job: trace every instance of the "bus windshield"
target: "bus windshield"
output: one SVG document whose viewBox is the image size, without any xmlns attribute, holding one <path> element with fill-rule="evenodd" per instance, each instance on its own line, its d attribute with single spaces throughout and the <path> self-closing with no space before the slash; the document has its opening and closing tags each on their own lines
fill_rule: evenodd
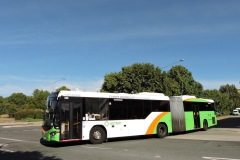
<svg viewBox="0 0 240 160">
<path fill-rule="evenodd" d="M 57 104 L 57 99 L 54 97 L 53 97 L 50 95 L 47 100 L 46 107 L 45 115 L 44 119 L 43 126 L 47 128 L 51 128 L 52 126 L 57 127 L 59 127 L 59 114 L 57 112 L 58 105 Z"/>
</svg>

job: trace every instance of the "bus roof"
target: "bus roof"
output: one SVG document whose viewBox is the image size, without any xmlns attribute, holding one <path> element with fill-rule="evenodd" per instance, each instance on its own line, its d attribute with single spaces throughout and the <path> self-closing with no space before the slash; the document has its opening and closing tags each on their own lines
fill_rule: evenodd
<svg viewBox="0 0 240 160">
<path fill-rule="evenodd" d="M 105 98 L 122 99 L 136 99 L 153 100 L 169 100 L 169 97 L 164 95 L 163 93 L 156 93 L 144 92 L 135 94 L 119 93 L 111 93 L 95 92 L 91 92 L 73 91 L 60 91 L 57 97 L 80 97 L 97 98 Z"/>
<path fill-rule="evenodd" d="M 215 102 L 211 99 L 197 98 L 195 96 L 183 95 L 181 96 L 173 96 L 169 98 L 172 99 L 176 99 L 187 102 L 204 102 L 209 103 L 213 103 Z"/>
<path fill-rule="evenodd" d="M 211 99 L 195 98 L 189 98 L 191 99 L 187 99 L 183 101 L 190 102 L 204 102 L 209 103 L 213 103 L 215 102 Z"/>
</svg>

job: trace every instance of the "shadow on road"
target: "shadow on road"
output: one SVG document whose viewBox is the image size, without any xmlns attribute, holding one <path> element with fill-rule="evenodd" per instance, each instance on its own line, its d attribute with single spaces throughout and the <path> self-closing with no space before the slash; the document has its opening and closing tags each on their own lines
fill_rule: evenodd
<svg viewBox="0 0 240 160">
<path fill-rule="evenodd" d="M 89 142 L 87 141 L 83 141 L 69 142 L 50 142 L 44 141 L 41 137 L 40 142 L 43 146 L 56 148 L 57 147 L 65 147 L 69 146 L 80 145 L 86 144 Z"/>
<path fill-rule="evenodd" d="M 46 156 L 44 155 L 40 152 L 35 151 L 31 152 L 6 152 L 0 151 L 0 159 L 3 160 L 15 160 L 21 158 L 19 159 L 26 160 L 62 160 L 54 156 Z"/>
<path fill-rule="evenodd" d="M 215 128 L 240 128 L 240 116 L 235 117 L 233 116 L 231 117 L 229 117 L 225 119 L 218 120 L 218 122 L 217 126 L 212 127 Z"/>
<path fill-rule="evenodd" d="M 91 143 L 90 142 L 86 140 L 86 141 L 67 142 L 47 142 L 41 139 L 40 138 L 40 142 L 43 146 L 56 148 L 59 147 L 65 147 L 79 145 L 85 145 L 90 144 L 91 146 Z M 107 141 L 108 143 L 111 142 L 118 142 L 134 140 L 147 139 L 153 138 L 157 138 L 160 139 L 156 136 L 158 135 L 144 135 L 140 136 L 136 136 L 124 137 L 113 138 L 109 138 Z M 92 144 L 95 145 L 97 144 Z"/>
</svg>

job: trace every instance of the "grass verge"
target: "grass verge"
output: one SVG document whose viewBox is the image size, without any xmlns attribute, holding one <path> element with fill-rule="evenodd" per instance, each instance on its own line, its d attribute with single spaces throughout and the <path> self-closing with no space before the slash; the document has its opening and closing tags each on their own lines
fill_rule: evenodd
<svg viewBox="0 0 240 160">
<path fill-rule="evenodd" d="M 43 120 L 41 119 L 36 119 L 28 118 L 20 120 L 16 120 L 13 118 L 0 118 L 0 123 L 7 123 L 22 122 L 40 122 Z"/>
</svg>

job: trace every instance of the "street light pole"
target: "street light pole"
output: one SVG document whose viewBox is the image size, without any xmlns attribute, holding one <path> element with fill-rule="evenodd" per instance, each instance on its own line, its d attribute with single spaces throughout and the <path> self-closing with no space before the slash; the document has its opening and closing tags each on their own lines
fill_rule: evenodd
<svg viewBox="0 0 240 160">
<path fill-rule="evenodd" d="M 185 59 L 181 59 L 177 61 L 165 66 L 159 68 L 162 68 L 160 69 L 166 68 L 173 65 L 174 64 L 181 62 L 185 61 L 183 60 Z"/>
</svg>

